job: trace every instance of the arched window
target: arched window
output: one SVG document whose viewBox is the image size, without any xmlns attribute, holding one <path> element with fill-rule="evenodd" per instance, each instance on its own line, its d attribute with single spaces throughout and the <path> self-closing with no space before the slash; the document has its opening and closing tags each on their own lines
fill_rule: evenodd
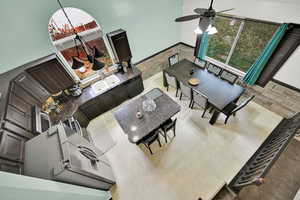
<svg viewBox="0 0 300 200">
<path fill-rule="evenodd" d="M 72 24 L 74 28 L 74 30 L 64 14 L 62 9 L 55 12 L 52 16 L 49 22 L 48 29 L 51 41 L 56 48 L 58 52 L 62 55 L 69 65 L 69 66 L 81 80 L 93 77 L 97 74 L 97 71 L 93 70 L 93 63 L 91 63 L 87 57 L 86 52 L 90 52 L 95 51 L 95 47 L 101 54 L 101 57 L 96 59 L 100 62 L 105 64 L 105 68 L 107 68 L 113 64 L 111 57 L 107 48 L 106 43 L 103 37 L 103 33 L 101 27 L 92 16 L 85 12 L 79 9 L 69 7 L 64 9 Z M 73 64 L 74 60 L 73 58 L 78 61 L 84 66 L 75 69 Z M 74 37 L 76 36 L 75 31 L 79 35 L 82 40 L 84 45 L 83 45 Z"/>
</svg>

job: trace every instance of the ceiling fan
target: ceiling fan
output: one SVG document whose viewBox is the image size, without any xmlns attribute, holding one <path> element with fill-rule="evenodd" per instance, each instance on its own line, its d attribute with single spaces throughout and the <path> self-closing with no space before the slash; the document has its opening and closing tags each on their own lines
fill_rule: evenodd
<svg viewBox="0 0 300 200">
<path fill-rule="evenodd" d="M 201 34 L 204 32 L 208 32 L 208 34 L 213 34 L 217 33 L 217 29 L 213 26 L 214 17 L 219 14 L 222 13 L 233 10 L 234 8 L 224 10 L 216 12 L 213 8 L 213 4 L 214 0 L 211 0 L 210 6 L 208 9 L 204 8 L 198 8 L 194 9 L 194 12 L 197 13 L 197 14 L 180 17 L 175 19 L 175 22 L 181 22 L 193 20 L 199 18 L 199 25 L 195 31 L 197 34 Z"/>
</svg>

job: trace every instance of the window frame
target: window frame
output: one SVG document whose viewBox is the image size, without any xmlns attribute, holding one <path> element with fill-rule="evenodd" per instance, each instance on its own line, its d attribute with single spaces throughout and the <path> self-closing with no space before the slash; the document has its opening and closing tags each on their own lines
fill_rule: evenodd
<svg viewBox="0 0 300 200">
<path fill-rule="evenodd" d="M 226 59 L 226 62 L 224 63 L 208 56 L 204 56 L 207 61 L 217 65 L 231 72 L 236 74 L 241 77 L 245 76 L 246 72 L 244 72 L 234 67 L 229 65 L 230 60 L 233 54 L 237 44 L 241 36 L 241 34 L 244 28 L 245 22 L 248 21 L 254 22 L 267 24 L 274 25 L 280 25 L 280 23 L 273 22 L 264 20 L 261 20 L 243 17 L 230 15 L 218 15 L 218 17 L 223 18 L 235 19 L 241 21 L 241 22 L 240 26 L 233 43 L 232 42 L 231 48 L 228 55 Z"/>
</svg>

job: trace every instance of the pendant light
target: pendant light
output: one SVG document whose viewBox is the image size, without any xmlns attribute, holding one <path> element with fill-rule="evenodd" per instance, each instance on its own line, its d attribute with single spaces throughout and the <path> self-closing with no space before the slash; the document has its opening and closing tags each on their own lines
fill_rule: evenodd
<svg viewBox="0 0 300 200">
<path fill-rule="evenodd" d="M 77 69 L 84 67 L 84 63 L 83 63 L 79 61 L 78 61 L 77 57 L 74 57 L 73 55 L 72 60 L 72 69 L 76 70 Z"/>
<path fill-rule="evenodd" d="M 72 61 L 73 61 L 72 65 L 72 69 L 79 69 L 83 67 L 84 67 L 84 63 L 78 60 L 80 55 L 79 52 L 79 48 L 77 44 L 77 42 L 78 40 L 89 62 L 93 64 L 93 66 L 92 68 L 94 71 L 102 69 L 105 65 L 105 64 L 95 59 L 95 58 L 99 58 L 104 56 L 105 55 L 94 46 L 94 48 L 91 48 L 87 42 L 85 42 L 81 36 L 79 36 L 72 23 L 64 9 L 60 1 L 61 0 L 57 0 L 58 3 L 63 12 L 71 27 L 75 36 L 74 40 L 75 46 L 77 53 L 77 57 L 72 57 Z M 92 51 L 92 54 L 91 54 L 87 51 Z"/>
<path fill-rule="evenodd" d="M 92 70 L 96 71 L 101 69 L 106 65 L 102 62 L 100 62 L 95 58 L 94 57 Z"/>
<path fill-rule="evenodd" d="M 95 47 L 94 48 L 94 56 L 95 58 L 99 58 L 104 56 L 104 54 Z"/>
</svg>

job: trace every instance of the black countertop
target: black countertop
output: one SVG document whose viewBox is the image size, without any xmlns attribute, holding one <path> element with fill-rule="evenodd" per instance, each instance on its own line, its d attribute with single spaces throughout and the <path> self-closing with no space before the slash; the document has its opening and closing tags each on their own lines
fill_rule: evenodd
<svg viewBox="0 0 300 200">
<path fill-rule="evenodd" d="M 51 115 L 50 115 L 52 123 L 56 124 L 60 121 L 63 121 L 73 116 L 80 106 L 85 104 L 103 94 L 139 76 L 141 76 L 141 71 L 135 67 L 130 68 L 126 73 L 121 73 L 119 72 L 114 74 L 119 78 L 120 82 L 119 83 L 107 89 L 97 93 L 96 94 L 90 85 L 82 90 L 82 94 L 78 97 L 68 97 L 70 98 L 68 102 L 67 102 L 62 105 L 63 109 L 62 110 L 59 114 Z"/>
<path fill-rule="evenodd" d="M 81 96 L 71 98 L 70 102 L 74 103 L 80 106 L 80 105 L 84 104 L 89 101 L 104 93 L 105 93 L 110 90 L 111 90 L 116 87 L 123 84 L 128 81 L 137 77 L 141 75 L 141 71 L 135 67 L 130 68 L 132 69 L 127 69 L 129 70 L 125 73 L 121 73 L 119 72 L 114 74 L 119 78 L 120 82 L 118 84 L 106 89 L 107 90 L 100 91 L 102 92 L 95 93 L 91 86 L 84 88 L 82 93 Z"/>
</svg>

